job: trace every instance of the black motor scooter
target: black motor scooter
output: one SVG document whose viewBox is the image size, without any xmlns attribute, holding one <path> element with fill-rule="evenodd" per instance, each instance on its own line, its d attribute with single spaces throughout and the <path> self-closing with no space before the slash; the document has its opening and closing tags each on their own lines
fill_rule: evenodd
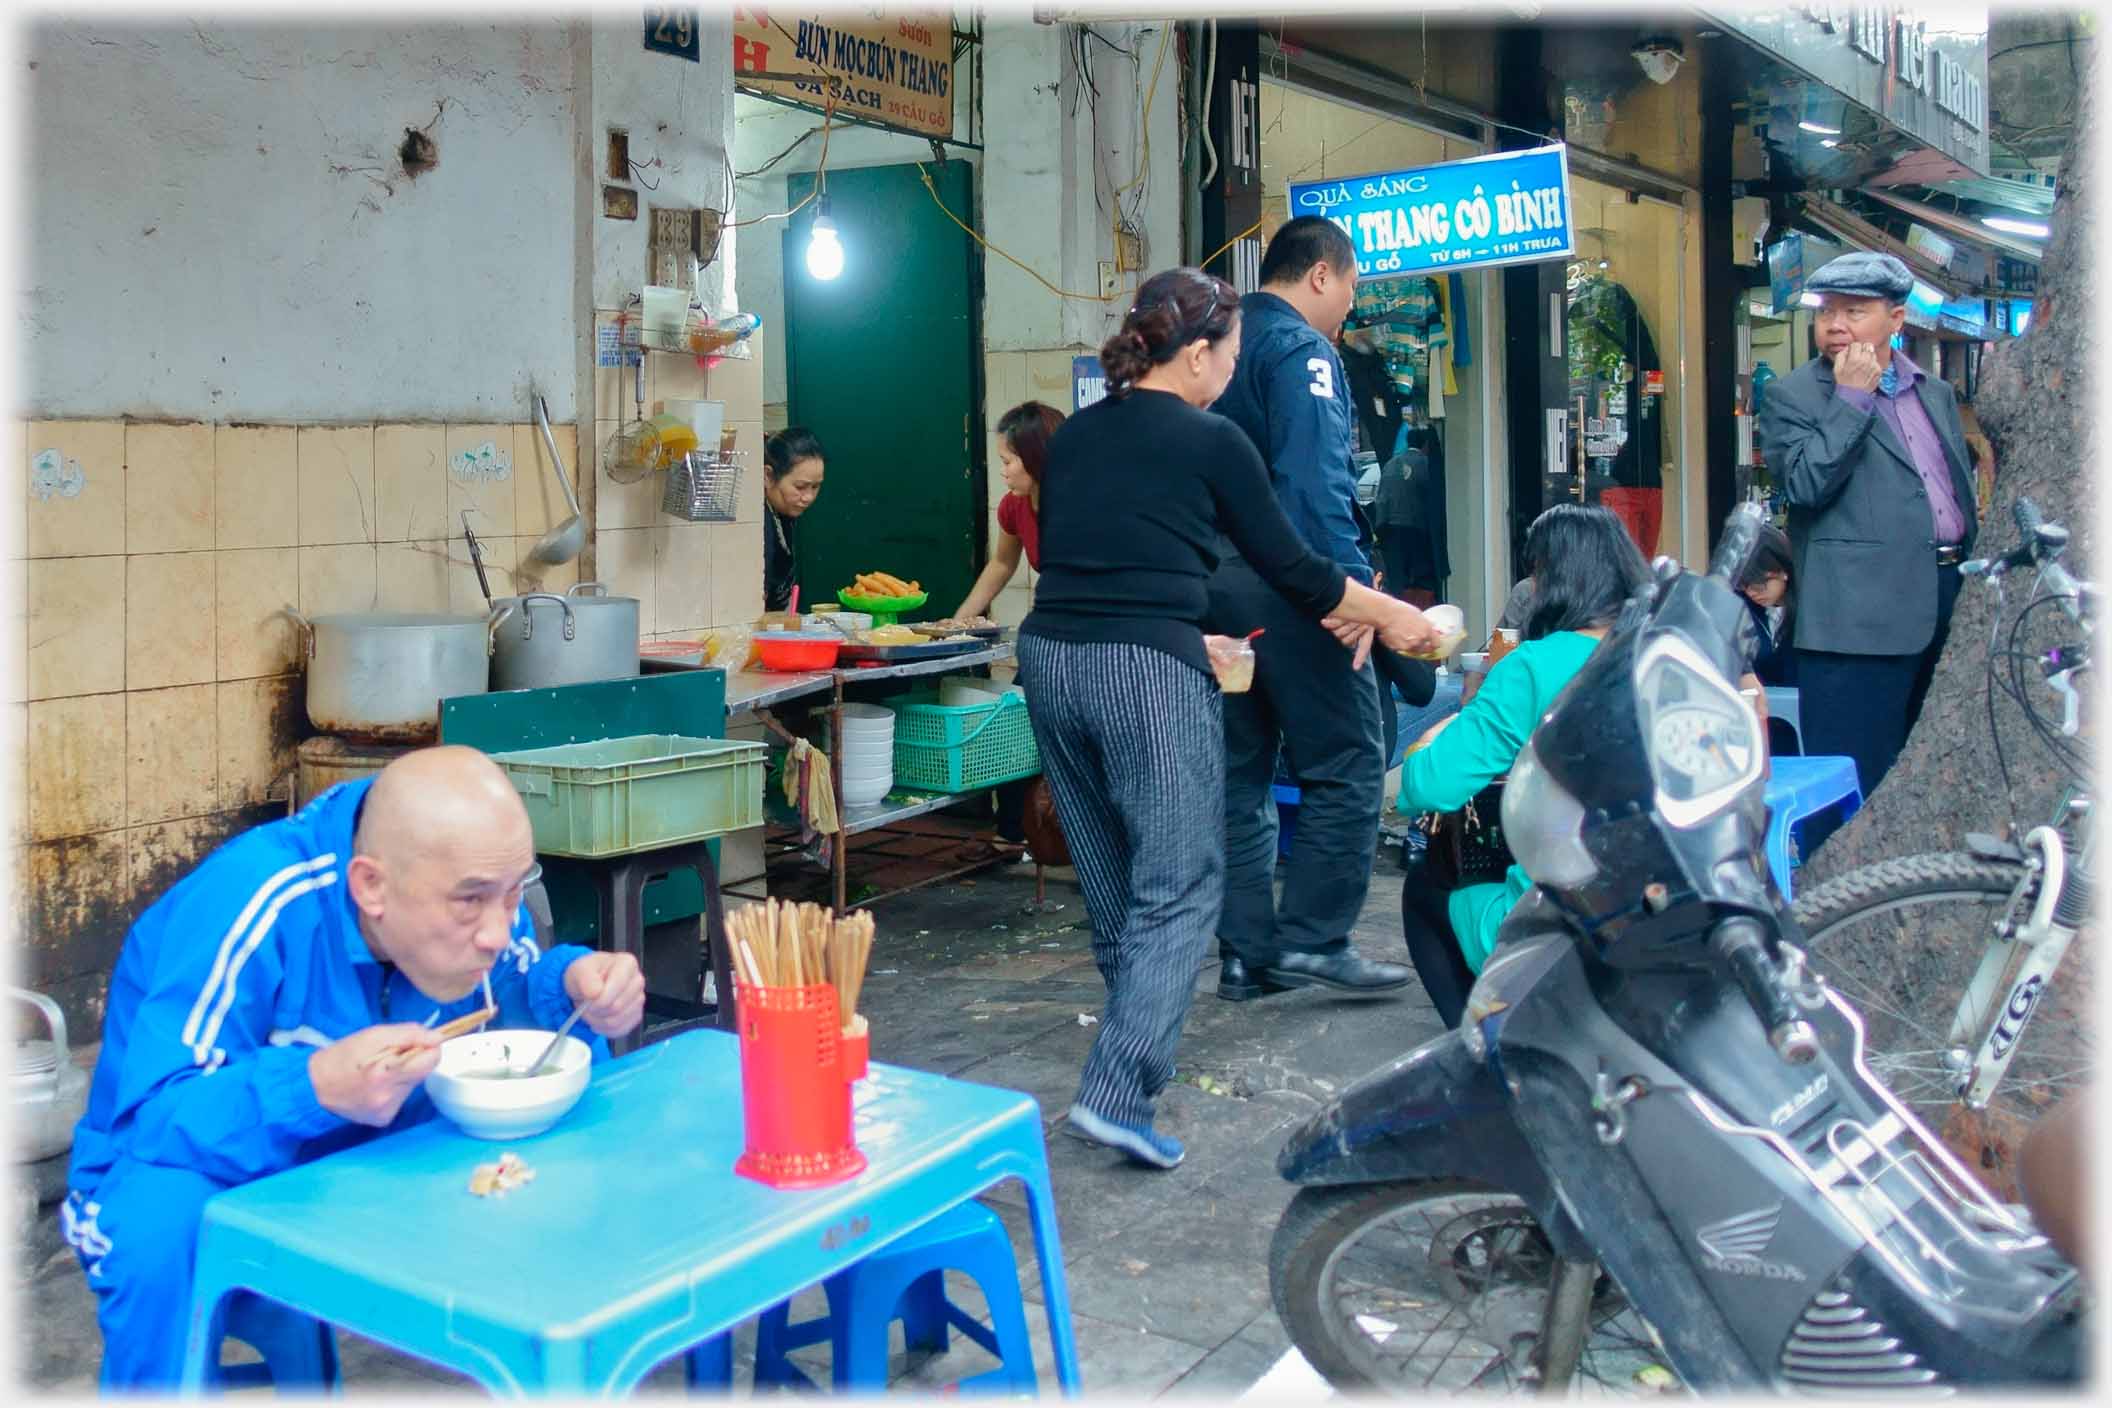
<svg viewBox="0 0 2112 1408">
<path fill-rule="evenodd" d="M 1758 509 L 1737 513 L 1706 577 L 1665 560 L 1555 703 L 1511 769 L 1502 810 L 1506 839 L 1537 885 L 1508 918 L 1459 1026 L 1365 1077 L 1293 1134 L 1278 1158 L 1281 1175 L 1299 1185 L 1270 1251 L 1274 1304 L 1300 1350 L 1337 1387 L 1417 1393 L 1471 1388 L 1665 1387 L 1854 1393 L 2076 1382 L 2086 1337 L 2079 1280 L 2016 1207 L 1999 1203 L 1868 1070 L 1859 1015 L 1811 969 L 1765 859 L 1762 725 L 1735 687 L 1751 651 L 1747 611 L 1732 589 L 1757 538 Z"/>
</svg>

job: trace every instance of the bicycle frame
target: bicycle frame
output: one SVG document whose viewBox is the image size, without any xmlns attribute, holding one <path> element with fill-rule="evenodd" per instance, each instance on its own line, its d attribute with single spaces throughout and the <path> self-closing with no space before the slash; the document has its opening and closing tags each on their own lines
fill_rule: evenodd
<svg viewBox="0 0 2112 1408">
<path fill-rule="evenodd" d="M 2068 877 L 2069 859 L 2064 838 L 2054 826 L 2035 827 L 2026 838 L 2028 872 L 1959 1005 L 1949 1039 L 1963 1103 L 1973 1110 L 1984 1109 L 2005 1076 L 2024 1031 L 2077 931 L 2054 917 Z M 2013 922 L 2017 902 L 2035 881 L 2039 889 L 2028 918 L 2020 925 Z M 2095 832 L 2085 813 L 2081 861 L 2083 871 L 2090 874 Z M 2073 795 L 2063 799 L 2064 810 L 2072 805 Z"/>
<path fill-rule="evenodd" d="M 2094 874 L 2095 828 L 2090 800 L 2077 788 L 2064 795 L 2052 824 L 2035 827 L 2025 836 L 2025 872 L 1958 1007 L 1949 1036 L 1948 1058 L 1963 1104 L 1976 1111 L 1986 1108 L 2017 1052 L 2023 1034 L 2078 930 L 2057 918 L 2073 866 L 2081 878 Z M 2035 590 L 2049 591 L 2077 627 L 2090 631 L 2082 605 L 2087 588 L 2058 563 L 2067 541 L 2065 530 L 2056 538 L 2038 528 L 2035 508 L 2028 523 L 2022 501 L 2017 516 L 2027 542 L 2022 550 L 2036 561 Z M 2002 617 L 2002 583 L 2014 558 L 1978 564 L 1981 576 L 1996 590 L 1995 631 L 1999 633 Z M 2064 732 L 2072 735 L 2076 727 L 2076 695 L 2067 671 L 2049 681 L 2064 698 Z M 2082 835 L 2073 857 L 2062 829 L 2071 818 L 2078 822 Z M 2019 905 L 2034 883 L 2038 888 L 2027 920 L 2016 922 Z"/>
</svg>

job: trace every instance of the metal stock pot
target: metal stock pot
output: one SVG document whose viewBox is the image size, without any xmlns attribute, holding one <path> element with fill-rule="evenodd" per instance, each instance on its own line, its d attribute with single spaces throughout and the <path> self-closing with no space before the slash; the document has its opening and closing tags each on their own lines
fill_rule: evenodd
<svg viewBox="0 0 2112 1408">
<path fill-rule="evenodd" d="M 305 700 L 310 723 L 322 732 L 378 743 L 423 743 L 437 739 L 439 702 L 446 698 L 488 692 L 493 632 L 512 610 L 500 603 L 486 616 L 398 612 L 345 613 L 307 618 L 287 612 L 303 628 L 307 678 Z"/>
<path fill-rule="evenodd" d="M 639 601 L 635 598 L 608 595 L 601 583 L 581 583 L 562 597 L 544 592 L 499 599 L 494 606 L 512 608 L 512 617 L 498 629 L 490 677 L 493 690 L 547 687 L 639 675 Z"/>
<path fill-rule="evenodd" d="M 50 1040 L 17 1040 L 10 1077 L 12 1107 L 18 1138 L 14 1159 L 18 1162 L 35 1162 L 54 1157 L 70 1148 L 75 1126 L 85 1111 L 90 1082 L 88 1074 L 71 1060 L 65 1020 L 56 1003 L 43 994 L 11 987 L 9 993 L 39 1010 L 50 1033 Z"/>
</svg>

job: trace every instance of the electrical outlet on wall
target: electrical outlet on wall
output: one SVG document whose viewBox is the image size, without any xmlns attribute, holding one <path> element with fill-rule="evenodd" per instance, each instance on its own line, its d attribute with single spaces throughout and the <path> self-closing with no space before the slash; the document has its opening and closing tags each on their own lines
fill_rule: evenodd
<svg viewBox="0 0 2112 1408">
<path fill-rule="evenodd" d="M 647 282 L 661 287 L 694 289 L 697 252 L 698 212 L 691 209 L 653 206 L 649 208 Z"/>
<path fill-rule="evenodd" d="M 1144 243 L 1141 233 L 1131 226 L 1125 224 L 1117 228 L 1115 239 L 1116 265 L 1118 272 L 1142 271 L 1144 256 Z"/>
<path fill-rule="evenodd" d="M 1118 288 L 1116 264 L 1110 260 L 1101 260 L 1098 265 L 1099 273 L 1100 295 L 1104 298 L 1112 298 L 1117 294 Z"/>
</svg>

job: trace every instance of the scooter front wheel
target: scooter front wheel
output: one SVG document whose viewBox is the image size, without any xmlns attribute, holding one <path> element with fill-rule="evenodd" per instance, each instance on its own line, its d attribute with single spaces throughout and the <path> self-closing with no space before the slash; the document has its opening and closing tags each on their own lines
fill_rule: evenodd
<svg viewBox="0 0 2112 1408">
<path fill-rule="evenodd" d="M 1569 1386 L 1580 1391 L 1650 1394 L 1677 1387 L 1647 1327 L 1603 1271 L 1595 1275 L 1589 1296 L 1571 1295 L 1551 1325 L 1548 1309 L 1563 1264 L 1521 1199 L 1499 1189 L 1461 1179 L 1301 1189 L 1288 1207 L 1271 1242 L 1270 1273 L 1275 1307 L 1298 1350 L 1333 1386 L 1346 1392 L 1427 1393 L 1467 1390 L 1528 1392 L 1550 1387 L 1544 1367 L 1549 1357 L 1570 1357 L 1544 1338 L 1582 1346 Z"/>
</svg>

